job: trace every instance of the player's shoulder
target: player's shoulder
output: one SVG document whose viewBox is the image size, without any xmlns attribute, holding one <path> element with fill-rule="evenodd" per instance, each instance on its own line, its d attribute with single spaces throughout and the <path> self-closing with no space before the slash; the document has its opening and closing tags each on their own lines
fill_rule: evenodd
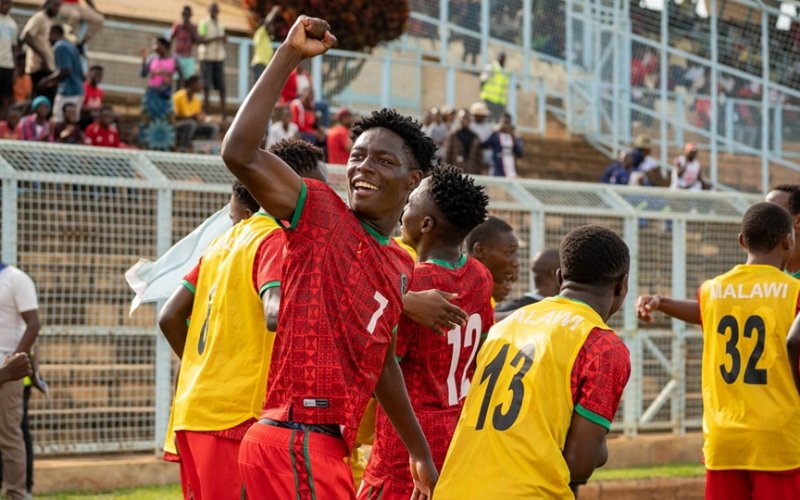
<svg viewBox="0 0 800 500">
<path fill-rule="evenodd" d="M 585 349 L 598 355 L 605 354 L 611 354 L 617 356 L 622 356 L 629 357 L 630 352 L 624 341 L 614 330 L 597 326 L 591 330 L 584 344 Z"/>
</svg>

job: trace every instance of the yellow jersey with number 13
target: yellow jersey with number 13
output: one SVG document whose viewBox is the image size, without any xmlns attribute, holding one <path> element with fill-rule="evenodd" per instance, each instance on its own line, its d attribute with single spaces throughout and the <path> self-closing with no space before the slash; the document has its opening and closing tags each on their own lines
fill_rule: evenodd
<svg viewBox="0 0 800 500">
<path fill-rule="evenodd" d="M 760 265 L 738 265 L 728 272 L 704 283 L 699 292 L 704 341 L 702 371 L 704 454 L 706 467 L 710 470 L 740 469 L 770 471 L 800 469 L 800 399 L 792 377 L 786 347 L 786 338 L 797 311 L 800 281 L 772 266 Z"/>
<path fill-rule="evenodd" d="M 586 304 L 561 297 L 552 297 L 518 310 L 492 328 L 478 355 L 477 366 L 435 493 L 436 499 L 531 498 L 574 498 L 569 486 L 570 473 L 562 452 L 575 408 L 571 388 L 571 375 L 574 364 L 586 339 L 594 328 L 610 329 L 596 312 Z"/>
</svg>

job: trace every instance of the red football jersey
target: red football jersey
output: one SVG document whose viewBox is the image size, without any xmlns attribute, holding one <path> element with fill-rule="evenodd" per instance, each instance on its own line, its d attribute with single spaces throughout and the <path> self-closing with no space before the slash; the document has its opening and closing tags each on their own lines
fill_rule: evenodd
<svg viewBox="0 0 800 500">
<path fill-rule="evenodd" d="M 422 326 L 403 315 L 398 329 L 397 352 L 411 402 L 430 446 L 435 463 L 440 471 L 453 435 L 475 366 L 475 358 L 483 335 L 492 326 L 494 317 L 491 299 L 494 281 L 490 271 L 476 260 L 463 256 L 455 266 L 434 260 L 421 263 L 414 267 L 413 291 L 436 289 L 459 295 L 455 303 L 470 316 L 465 328 L 459 326 L 447 332 L 435 331 Z M 406 449 L 385 413 L 379 408 L 376 417 L 376 437 L 364 476 L 365 482 L 379 485 L 390 477 L 393 489 L 406 485 L 402 492 L 412 493 L 413 485 L 409 469 L 409 457 Z"/>
<path fill-rule="evenodd" d="M 276 338 L 270 370 L 270 384 L 263 416 L 280 421 L 292 421 L 310 424 L 339 424 L 348 449 L 353 447 L 359 422 L 381 374 L 386 353 L 403 308 L 403 299 L 413 268 L 413 260 L 393 240 L 381 236 L 361 222 L 333 190 L 322 182 L 306 179 L 291 225 L 287 228 L 279 332 Z"/>
</svg>

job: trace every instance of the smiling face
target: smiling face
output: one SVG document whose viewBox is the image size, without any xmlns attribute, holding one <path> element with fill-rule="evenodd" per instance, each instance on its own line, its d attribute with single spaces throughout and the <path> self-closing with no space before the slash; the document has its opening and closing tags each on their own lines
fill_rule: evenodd
<svg viewBox="0 0 800 500">
<path fill-rule="evenodd" d="M 392 217 L 396 223 L 400 211 L 408 198 L 409 192 L 419 184 L 422 174 L 400 136 L 386 128 L 376 127 L 363 132 L 355 142 L 351 151 L 347 169 L 349 206 L 360 216 L 374 220 Z"/>
</svg>

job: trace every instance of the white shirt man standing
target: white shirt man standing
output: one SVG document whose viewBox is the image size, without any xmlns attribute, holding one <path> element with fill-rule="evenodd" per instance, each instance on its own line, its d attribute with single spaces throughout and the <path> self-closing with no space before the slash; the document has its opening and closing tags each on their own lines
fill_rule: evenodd
<svg viewBox="0 0 800 500">
<path fill-rule="evenodd" d="M 29 353 L 38 335 L 40 327 L 37 296 L 34 284 L 30 277 L 16 267 L 0 263 L 0 358 L 4 363 L 18 353 Z M 13 380 L 0 384 L 0 453 L 2 457 L 4 479 L 8 500 L 21 500 L 26 498 L 26 454 L 22 431 L 20 426 L 23 418 L 23 402 L 24 384 L 22 380 Z"/>
</svg>

